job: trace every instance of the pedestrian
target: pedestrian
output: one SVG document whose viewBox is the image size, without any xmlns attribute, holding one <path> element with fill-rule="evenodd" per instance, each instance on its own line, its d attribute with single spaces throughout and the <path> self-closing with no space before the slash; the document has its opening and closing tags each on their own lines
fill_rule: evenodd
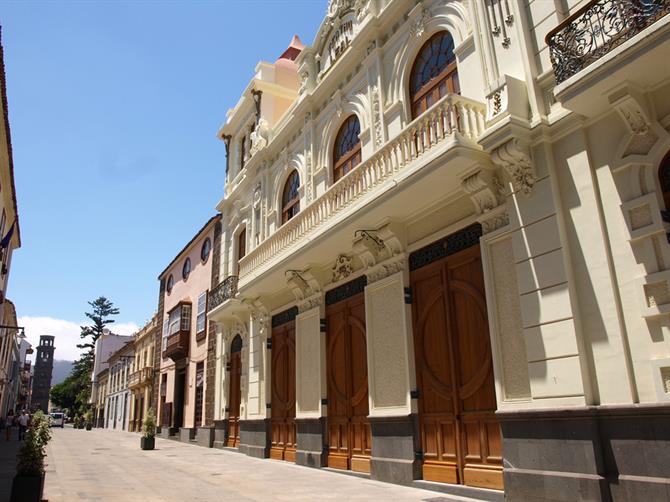
<svg viewBox="0 0 670 502">
<path fill-rule="evenodd" d="M 11 432 L 13 428 L 15 422 L 15 418 L 13 410 L 10 409 L 5 419 L 4 426 L 5 424 L 5 429 L 6 441 L 9 441 L 11 436 Z"/>
<path fill-rule="evenodd" d="M 24 408 L 18 419 L 19 429 L 19 440 L 25 439 L 25 434 L 30 421 L 30 417 Z"/>
</svg>

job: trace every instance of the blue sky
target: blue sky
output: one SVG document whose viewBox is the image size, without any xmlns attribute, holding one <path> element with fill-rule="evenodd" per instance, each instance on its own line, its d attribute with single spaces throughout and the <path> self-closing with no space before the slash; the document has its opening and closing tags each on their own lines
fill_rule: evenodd
<svg viewBox="0 0 670 502">
<path fill-rule="evenodd" d="M 47 333 L 57 335 L 57 358 L 73 358 L 73 346 L 89 300 L 104 294 L 120 308 L 119 332 L 130 332 L 149 318 L 157 306 L 157 275 L 210 216 L 223 193 L 225 154 L 223 143 L 215 138 L 216 131 L 250 79 L 258 60 L 275 61 L 296 33 L 310 45 L 326 11 L 327 0 L 281 0 L 38 2 L 1 2 L 0 17 L 4 50 L 22 246 L 14 255 L 7 297 L 14 301 L 30 342 Z"/>
</svg>

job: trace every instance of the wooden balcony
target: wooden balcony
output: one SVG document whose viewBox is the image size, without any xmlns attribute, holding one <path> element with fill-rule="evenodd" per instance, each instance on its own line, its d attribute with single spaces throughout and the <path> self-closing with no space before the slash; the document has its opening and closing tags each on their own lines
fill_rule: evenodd
<svg viewBox="0 0 670 502">
<path fill-rule="evenodd" d="M 593 0 L 566 19 L 546 35 L 546 42 L 548 46 L 557 84 L 561 83 L 602 58 L 614 49 L 659 20 L 670 12 L 670 0 Z"/>
<path fill-rule="evenodd" d="M 128 385 L 130 389 L 133 389 L 141 386 L 150 384 L 152 379 L 153 373 L 153 367 L 146 367 L 141 369 L 130 374 L 129 379 Z"/>
<path fill-rule="evenodd" d="M 175 361 L 188 357 L 189 352 L 190 334 L 190 330 L 180 330 L 171 335 L 167 339 L 166 348 L 164 352 L 165 356 Z"/>
</svg>

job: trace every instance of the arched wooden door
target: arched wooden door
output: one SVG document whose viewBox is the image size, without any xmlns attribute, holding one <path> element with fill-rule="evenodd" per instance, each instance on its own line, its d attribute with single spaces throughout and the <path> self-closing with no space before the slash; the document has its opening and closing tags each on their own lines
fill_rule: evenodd
<svg viewBox="0 0 670 502">
<path fill-rule="evenodd" d="M 328 434 L 329 444 L 328 467 L 365 472 L 370 472 L 371 435 L 369 419 L 367 360 L 364 293 L 359 293 L 354 296 L 326 306 L 327 326 L 327 356 Z"/>
<path fill-rule="evenodd" d="M 499 489 L 503 488 L 501 438 L 500 429 L 495 417 L 496 404 L 482 265 L 478 244 L 415 269 L 411 273 L 412 290 L 414 294 L 413 319 L 421 441 L 424 455 L 423 478 L 428 480 Z"/>
<path fill-rule="evenodd" d="M 670 152 L 668 152 L 660 164 L 658 174 L 663 196 L 665 208 L 666 210 L 670 210 Z"/>
<path fill-rule="evenodd" d="M 236 448 L 239 444 L 239 422 L 241 395 L 241 377 L 242 363 L 241 359 L 242 339 L 238 334 L 233 340 L 231 344 L 231 353 L 229 367 L 229 378 L 228 411 L 228 433 L 227 446 Z"/>
<path fill-rule="evenodd" d="M 271 444 L 270 457 L 279 460 L 295 461 L 296 441 L 295 416 L 296 409 L 295 390 L 295 321 L 290 322 L 274 328 L 272 332 L 272 341 L 271 386 L 272 390 L 271 401 Z"/>
</svg>

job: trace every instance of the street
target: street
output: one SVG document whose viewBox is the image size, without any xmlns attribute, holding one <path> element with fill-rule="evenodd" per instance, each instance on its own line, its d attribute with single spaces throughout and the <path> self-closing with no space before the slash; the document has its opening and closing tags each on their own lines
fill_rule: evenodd
<svg viewBox="0 0 670 502">
<path fill-rule="evenodd" d="M 142 451 L 139 446 L 140 435 L 103 429 L 86 430 L 64 429 L 54 429 L 48 452 L 44 498 L 50 502 L 95 501 L 203 501 L 226 500 L 237 501 L 316 501 L 327 500 L 368 501 L 372 500 L 444 502 L 469 500 L 429 491 L 374 481 L 365 478 L 303 467 L 280 461 L 255 459 L 232 451 L 205 448 L 157 438 L 155 451 Z"/>
</svg>

